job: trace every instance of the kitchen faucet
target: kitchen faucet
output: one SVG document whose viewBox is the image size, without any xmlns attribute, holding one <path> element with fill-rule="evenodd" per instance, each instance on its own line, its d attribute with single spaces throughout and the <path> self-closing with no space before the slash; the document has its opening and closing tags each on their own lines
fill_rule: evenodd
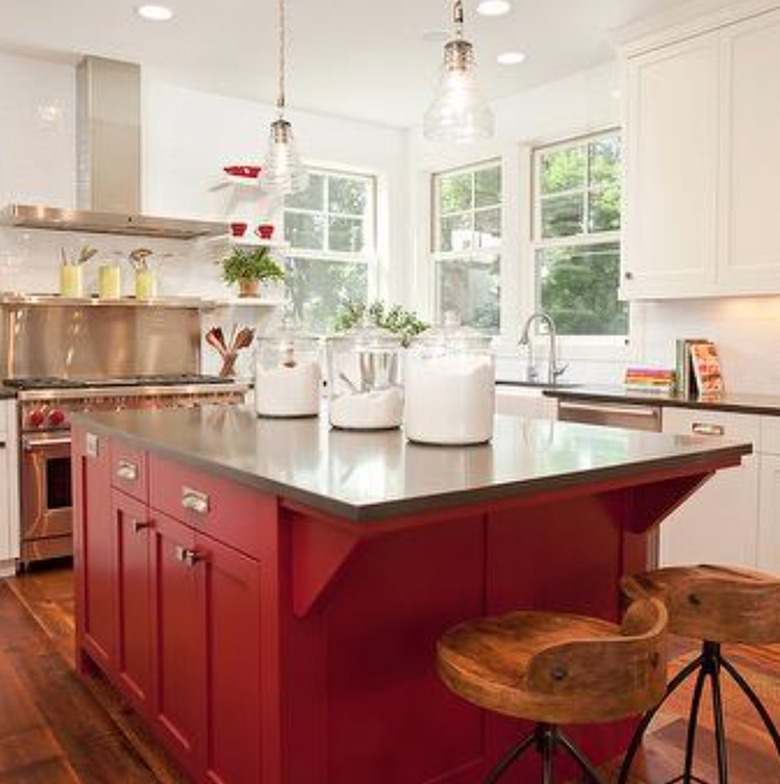
<svg viewBox="0 0 780 784">
<path fill-rule="evenodd" d="M 569 364 L 557 365 L 557 336 L 555 324 L 552 318 L 547 312 L 533 312 L 526 320 L 521 330 L 518 345 L 527 346 L 528 352 L 528 363 L 526 373 L 526 380 L 530 382 L 539 382 L 539 373 L 534 360 L 533 342 L 531 338 L 530 329 L 533 323 L 538 320 L 546 324 L 549 338 L 547 383 L 554 385 L 557 379 L 567 368 Z"/>
</svg>

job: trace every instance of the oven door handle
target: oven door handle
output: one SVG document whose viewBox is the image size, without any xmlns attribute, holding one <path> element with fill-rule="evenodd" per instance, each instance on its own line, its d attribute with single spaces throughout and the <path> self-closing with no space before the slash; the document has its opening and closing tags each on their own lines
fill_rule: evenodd
<svg viewBox="0 0 780 784">
<path fill-rule="evenodd" d="M 23 436 L 22 441 L 23 449 L 26 451 L 33 451 L 31 450 L 55 446 L 63 446 L 70 445 L 71 441 L 71 437 L 69 436 L 50 438 L 39 438 Z"/>
</svg>

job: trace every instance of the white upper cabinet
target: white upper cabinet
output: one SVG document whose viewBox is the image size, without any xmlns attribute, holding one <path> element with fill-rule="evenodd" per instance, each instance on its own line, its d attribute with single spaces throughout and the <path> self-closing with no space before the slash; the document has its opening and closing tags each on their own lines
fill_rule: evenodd
<svg viewBox="0 0 780 784">
<path fill-rule="evenodd" d="M 777 196 L 780 167 L 780 9 L 766 10 L 742 21 L 721 22 L 716 29 L 687 36 L 670 32 L 671 43 L 660 45 L 656 36 L 646 50 L 636 45 L 627 48 L 625 71 L 627 81 L 625 127 L 627 143 L 625 186 L 623 273 L 621 294 L 628 299 L 673 298 L 780 292 L 780 245 L 775 241 L 774 228 L 780 224 L 780 200 Z"/>
</svg>

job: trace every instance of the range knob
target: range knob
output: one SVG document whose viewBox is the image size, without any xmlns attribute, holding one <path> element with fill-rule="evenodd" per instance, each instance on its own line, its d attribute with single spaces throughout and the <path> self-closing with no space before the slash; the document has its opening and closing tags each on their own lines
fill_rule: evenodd
<svg viewBox="0 0 780 784">
<path fill-rule="evenodd" d="M 51 409 L 48 415 L 48 422 L 50 426 L 55 427 L 59 427 L 64 424 L 65 420 L 65 415 L 63 411 L 59 409 Z"/>
<path fill-rule="evenodd" d="M 45 420 L 45 415 L 43 410 L 39 409 L 34 409 L 29 413 L 27 418 L 27 422 L 30 427 L 36 428 L 40 428 L 43 424 Z"/>
</svg>

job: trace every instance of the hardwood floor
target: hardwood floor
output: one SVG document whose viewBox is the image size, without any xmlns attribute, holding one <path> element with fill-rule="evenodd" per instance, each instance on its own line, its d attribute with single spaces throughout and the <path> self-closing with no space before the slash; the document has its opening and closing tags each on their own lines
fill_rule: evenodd
<svg viewBox="0 0 780 784">
<path fill-rule="evenodd" d="M 105 684 L 98 680 L 87 687 L 74 671 L 73 581 L 70 568 L 44 568 L 0 582 L 0 784 L 181 784 L 187 780 L 174 768 L 162 750 Z M 730 784 L 780 784 L 780 764 L 771 742 L 749 703 L 727 677 L 723 682 L 730 760 Z M 631 784 L 663 784 L 681 772 L 690 687 L 682 688 L 659 714 L 635 764 Z M 751 648 L 732 646 L 723 649 L 762 698 L 774 720 L 780 724 L 780 645 Z M 714 784 L 716 779 L 711 715 L 706 694 L 699 729 L 697 775 Z M 673 643 L 674 673 L 697 654 L 695 643 L 676 639 Z M 604 769 L 611 781 L 620 763 L 618 759 Z"/>
</svg>

